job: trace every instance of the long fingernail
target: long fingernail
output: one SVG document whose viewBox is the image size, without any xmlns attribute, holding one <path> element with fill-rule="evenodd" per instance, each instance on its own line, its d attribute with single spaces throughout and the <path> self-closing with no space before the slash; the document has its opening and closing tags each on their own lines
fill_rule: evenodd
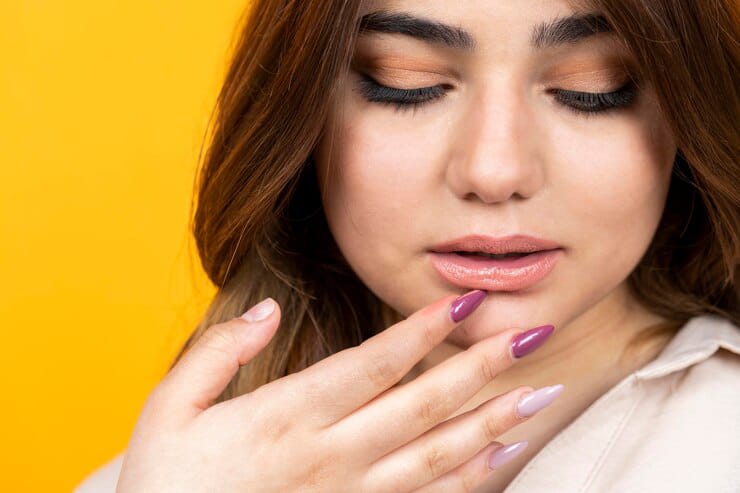
<svg viewBox="0 0 740 493">
<path fill-rule="evenodd" d="M 275 306 L 275 302 L 269 297 L 268 297 L 252 307 L 245 313 L 240 317 L 249 322 L 254 322 L 266 319 L 274 310 Z"/>
<path fill-rule="evenodd" d="M 490 469 L 495 469 L 514 458 L 526 448 L 529 442 L 525 440 L 518 442 L 496 449 L 490 456 L 488 464 Z"/>
<path fill-rule="evenodd" d="M 487 291 L 481 290 L 475 290 L 459 297 L 453 301 L 451 305 L 450 316 L 454 322 L 458 322 L 462 320 L 475 310 L 485 298 Z"/>
<path fill-rule="evenodd" d="M 515 358 L 520 358 L 530 353 L 542 345 L 552 333 L 555 328 L 551 325 L 546 325 L 530 329 L 514 337 L 511 344 L 512 352 Z"/>
<path fill-rule="evenodd" d="M 521 417 L 528 417 L 533 415 L 551 403 L 560 395 L 564 388 L 563 383 L 550 386 L 544 387 L 525 394 L 520 400 L 517 405 L 517 414 Z"/>
</svg>

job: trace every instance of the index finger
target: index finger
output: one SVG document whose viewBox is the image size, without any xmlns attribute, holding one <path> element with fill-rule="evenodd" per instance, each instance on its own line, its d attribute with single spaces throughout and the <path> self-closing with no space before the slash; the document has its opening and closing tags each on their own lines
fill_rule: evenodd
<svg viewBox="0 0 740 493">
<path fill-rule="evenodd" d="M 357 346 L 343 350 L 328 357 L 296 374 L 301 380 L 300 384 L 309 390 L 307 398 L 313 400 L 312 405 L 322 410 L 321 415 L 316 417 L 320 426 L 329 426 L 362 406 L 398 382 L 432 349 L 444 340 L 448 334 L 482 303 L 487 293 L 483 290 L 475 289 L 461 296 L 447 295 L 426 306 Z"/>
</svg>

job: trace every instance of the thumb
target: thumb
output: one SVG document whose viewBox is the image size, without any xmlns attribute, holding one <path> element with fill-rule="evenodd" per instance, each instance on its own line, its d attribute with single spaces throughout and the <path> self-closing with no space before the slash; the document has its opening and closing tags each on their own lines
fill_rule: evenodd
<svg viewBox="0 0 740 493">
<path fill-rule="evenodd" d="M 185 419 L 193 417 L 211 406 L 213 402 L 223 391 L 242 365 L 246 364 L 262 350 L 273 336 L 280 320 L 280 310 L 277 302 L 269 297 L 252 307 L 243 316 L 210 326 L 187 352 L 181 358 L 160 383 L 158 401 L 167 407 L 166 418 L 170 423 L 177 414 Z"/>
</svg>

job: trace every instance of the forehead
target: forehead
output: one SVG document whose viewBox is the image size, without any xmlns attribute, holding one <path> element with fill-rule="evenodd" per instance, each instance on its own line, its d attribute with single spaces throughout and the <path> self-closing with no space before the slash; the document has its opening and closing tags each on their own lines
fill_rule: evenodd
<svg viewBox="0 0 740 493">
<path fill-rule="evenodd" d="M 412 1 L 408 0 L 368 0 L 362 5 L 360 31 L 363 35 L 376 33 L 399 34 L 448 48 L 469 52 L 526 44 L 531 48 L 539 49 L 577 42 L 597 34 L 607 33 L 611 30 L 605 18 L 596 11 L 581 4 L 577 9 L 573 2 L 562 0 L 503 0 L 491 1 L 469 0 L 444 1 L 438 0 Z"/>
</svg>

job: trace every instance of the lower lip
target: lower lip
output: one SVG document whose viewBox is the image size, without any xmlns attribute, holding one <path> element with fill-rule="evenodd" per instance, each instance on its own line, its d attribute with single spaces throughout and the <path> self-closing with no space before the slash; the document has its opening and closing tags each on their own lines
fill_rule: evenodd
<svg viewBox="0 0 740 493">
<path fill-rule="evenodd" d="M 480 256 L 464 256 L 453 253 L 429 252 L 433 266 L 444 279 L 453 284 L 462 287 L 492 291 L 513 291 L 523 289 L 537 283 L 550 273 L 558 260 L 563 253 L 563 249 L 552 249 L 529 254 L 520 258 L 496 259 Z"/>
</svg>

